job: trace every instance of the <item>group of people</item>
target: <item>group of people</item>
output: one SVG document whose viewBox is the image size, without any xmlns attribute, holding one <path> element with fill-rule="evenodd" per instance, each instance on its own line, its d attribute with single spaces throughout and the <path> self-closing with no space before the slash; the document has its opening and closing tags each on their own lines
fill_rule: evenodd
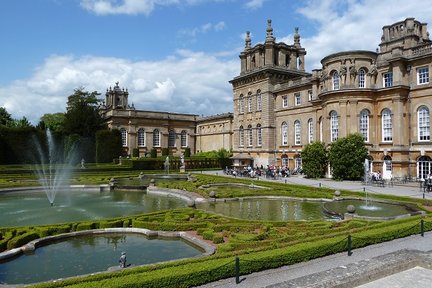
<svg viewBox="0 0 432 288">
<path fill-rule="evenodd" d="M 252 166 L 242 167 L 244 168 L 236 167 L 230 168 L 226 167 L 224 171 L 225 175 L 230 175 L 244 177 L 248 177 L 252 178 L 264 176 L 267 178 L 274 179 L 288 177 L 292 174 L 288 167 L 284 166 L 280 167 L 267 165 L 265 169 L 262 164 L 261 166 L 256 165 L 254 168 Z M 297 173 L 300 172 L 296 170 Z"/>
</svg>

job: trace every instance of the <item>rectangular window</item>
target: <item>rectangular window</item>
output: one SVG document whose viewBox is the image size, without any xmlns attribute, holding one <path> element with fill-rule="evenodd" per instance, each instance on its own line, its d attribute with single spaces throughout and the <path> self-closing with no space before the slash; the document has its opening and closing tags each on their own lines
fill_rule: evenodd
<svg viewBox="0 0 432 288">
<path fill-rule="evenodd" d="M 383 81 L 384 87 L 392 87 L 393 85 L 393 76 L 392 72 L 387 72 L 389 73 L 384 73 L 383 77 Z"/>
<path fill-rule="evenodd" d="M 312 101 L 313 99 L 313 95 L 312 90 L 308 90 L 308 101 Z"/>
<path fill-rule="evenodd" d="M 296 106 L 301 105 L 301 97 L 300 93 L 297 93 L 294 95 L 295 99 L 295 104 Z"/>
<path fill-rule="evenodd" d="M 383 114 L 382 116 L 383 134 L 383 142 L 392 142 L 392 123 L 391 114 Z"/>
<path fill-rule="evenodd" d="M 417 81 L 419 85 L 424 84 L 428 84 L 429 82 L 429 72 L 428 67 L 422 67 L 417 69 Z"/>
<path fill-rule="evenodd" d="M 282 96 L 282 107 L 288 107 L 288 97 L 289 96 L 286 95 Z"/>
<path fill-rule="evenodd" d="M 247 100 L 248 102 L 248 112 L 252 112 L 252 97 L 250 96 L 246 99 L 249 99 Z"/>
<path fill-rule="evenodd" d="M 262 98 L 261 94 L 258 94 L 257 97 L 257 111 L 261 111 L 262 109 Z"/>
</svg>

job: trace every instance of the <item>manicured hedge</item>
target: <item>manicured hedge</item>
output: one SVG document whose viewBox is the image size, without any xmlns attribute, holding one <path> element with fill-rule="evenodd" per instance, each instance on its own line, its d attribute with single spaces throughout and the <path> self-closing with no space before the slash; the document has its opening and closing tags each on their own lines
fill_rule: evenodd
<svg viewBox="0 0 432 288">
<path fill-rule="evenodd" d="M 123 151 L 122 144 L 121 132 L 116 129 L 111 130 L 103 130 L 97 131 L 96 136 L 96 163 L 109 163 L 113 162 L 113 159 L 118 157 L 122 155 Z"/>
</svg>

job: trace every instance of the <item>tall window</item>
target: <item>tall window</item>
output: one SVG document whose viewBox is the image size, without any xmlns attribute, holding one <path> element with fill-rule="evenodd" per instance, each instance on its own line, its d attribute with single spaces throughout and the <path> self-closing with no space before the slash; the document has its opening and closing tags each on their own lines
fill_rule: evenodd
<svg viewBox="0 0 432 288">
<path fill-rule="evenodd" d="M 181 147 L 187 147 L 188 143 L 187 142 L 187 132 L 186 130 L 182 130 L 181 133 Z"/>
<path fill-rule="evenodd" d="M 160 133 L 159 129 L 154 129 L 153 132 L 153 147 L 160 147 Z"/>
<path fill-rule="evenodd" d="M 257 111 L 261 111 L 262 109 L 262 96 L 259 90 L 257 92 L 257 104 L 256 108 L 257 106 Z"/>
<path fill-rule="evenodd" d="M 295 145 L 300 145 L 301 143 L 301 128 L 300 121 L 296 120 L 294 124 L 295 140 Z"/>
<path fill-rule="evenodd" d="M 127 134 L 128 134 L 126 129 L 125 128 L 121 128 L 120 131 L 121 132 L 122 144 L 123 147 L 127 147 Z"/>
<path fill-rule="evenodd" d="M 282 107 L 288 107 L 288 97 L 289 96 L 286 95 L 282 96 Z"/>
<path fill-rule="evenodd" d="M 319 138 L 322 143 L 323 141 L 323 120 L 321 116 L 319 119 Z"/>
<path fill-rule="evenodd" d="M 256 129 L 257 133 L 256 131 L 257 139 L 257 146 L 262 146 L 262 134 L 261 125 L 259 124 L 258 123 Z"/>
<path fill-rule="evenodd" d="M 339 90 L 340 88 L 340 82 L 339 73 L 336 71 L 335 71 L 332 76 L 333 91 L 334 90 Z"/>
<path fill-rule="evenodd" d="M 294 95 L 295 99 L 295 104 L 296 106 L 301 105 L 301 94 L 299 93 L 297 93 Z"/>
<path fill-rule="evenodd" d="M 243 126 L 240 126 L 239 131 L 239 146 L 244 146 L 244 131 Z"/>
<path fill-rule="evenodd" d="M 282 141 L 282 145 L 288 145 L 288 124 L 285 122 L 283 122 L 281 126 Z"/>
<path fill-rule="evenodd" d="M 313 95 L 312 90 L 308 90 L 308 101 L 312 101 L 313 99 Z"/>
<path fill-rule="evenodd" d="M 419 85 L 424 84 L 428 84 L 429 82 L 429 71 L 428 67 L 422 67 L 417 69 L 417 82 Z"/>
<path fill-rule="evenodd" d="M 392 140 L 392 118 L 391 111 L 387 108 L 382 111 L 382 141 L 385 142 L 391 142 Z"/>
<path fill-rule="evenodd" d="M 137 133 L 138 145 L 140 147 L 144 147 L 145 145 L 145 130 L 142 128 L 140 128 Z"/>
<path fill-rule="evenodd" d="M 430 141 L 430 117 L 429 110 L 426 106 L 421 106 L 418 110 L 418 140 L 421 141 Z"/>
<path fill-rule="evenodd" d="M 360 133 L 363 137 L 365 142 L 369 142 L 369 111 L 365 109 L 360 112 L 359 127 Z"/>
<path fill-rule="evenodd" d="M 247 99 L 248 107 L 248 112 L 252 112 L 252 97 L 250 94 Z"/>
<path fill-rule="evenodd" d="M 171 129 L 169 131 L 168 142 L 168 146 L 171 147 L 175 147 L 176 145 L 176 135 L 175 130 Z"/>
<path fill-rule="evenodd" d="M 248 146 L 253 146 L 253 136 L 252 125 L 248 125 L 248 132 L 247 130 L 248 136 L 247 135 L 248 140 Z"/>
<path fill-rule="evenodd" d="M 384 73 L 383 78 L 383 86 L 386 87 L 392 87 L 393 85 L 393 76 L 392 72 L 387 72 L 389 73 Z"/>
<path fill-rule="evenodd" d="M 330 119 L 331 133 L 331 142 L 336 141 L 338 138 L 338 115 L 336 111 L 332 111 L 330 115 Z"/>
<path fill-rule="evenodd" d="M 365 70 L 363 69 L 359 69 L 358 72 L 358 87 L 360 88 L 364 88 L 366 87 L 366 83 Z"/>
<path fill-rule="evenodd" d="M 308 121 L 308 143 L 312 143 L 314 139 L 313 134 L 314 134 L 313 131 L 313 121 L 314 120 L 310 119 Z"/>
<path fill-rule="evenodd" d="M 239 100 L 239 113 L 244 113 L 244 99 L 243 95 L 240 95 Z"/>
</svg>

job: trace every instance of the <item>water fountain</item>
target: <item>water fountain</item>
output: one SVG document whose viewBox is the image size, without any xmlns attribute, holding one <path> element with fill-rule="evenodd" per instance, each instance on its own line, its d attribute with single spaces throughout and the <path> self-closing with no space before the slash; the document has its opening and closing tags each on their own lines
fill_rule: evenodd
<svg viewBox="0 0 432 288">
<path fill-rule="evenodd" d="M 54 201 L 58 190 L 67 183 L 70 175 L 71 167 L 70 163 L 74 160 L 73 152 L 69 158 L 69 163 L 62 165 L 61 168 L 57 160 L 58 153 L 60 151 L 50 130 L 46 129 L 46 141 L 47 151 L 46 153 L 41 144 L 33 134 L 33 141 L 37 151 L 37 155 L 35 155 L 37 164 L 35 166 L 33 170 L 37 176 L 40 184 L 41 184 L 51 206 L 54 206 Z"/>
</svg>

